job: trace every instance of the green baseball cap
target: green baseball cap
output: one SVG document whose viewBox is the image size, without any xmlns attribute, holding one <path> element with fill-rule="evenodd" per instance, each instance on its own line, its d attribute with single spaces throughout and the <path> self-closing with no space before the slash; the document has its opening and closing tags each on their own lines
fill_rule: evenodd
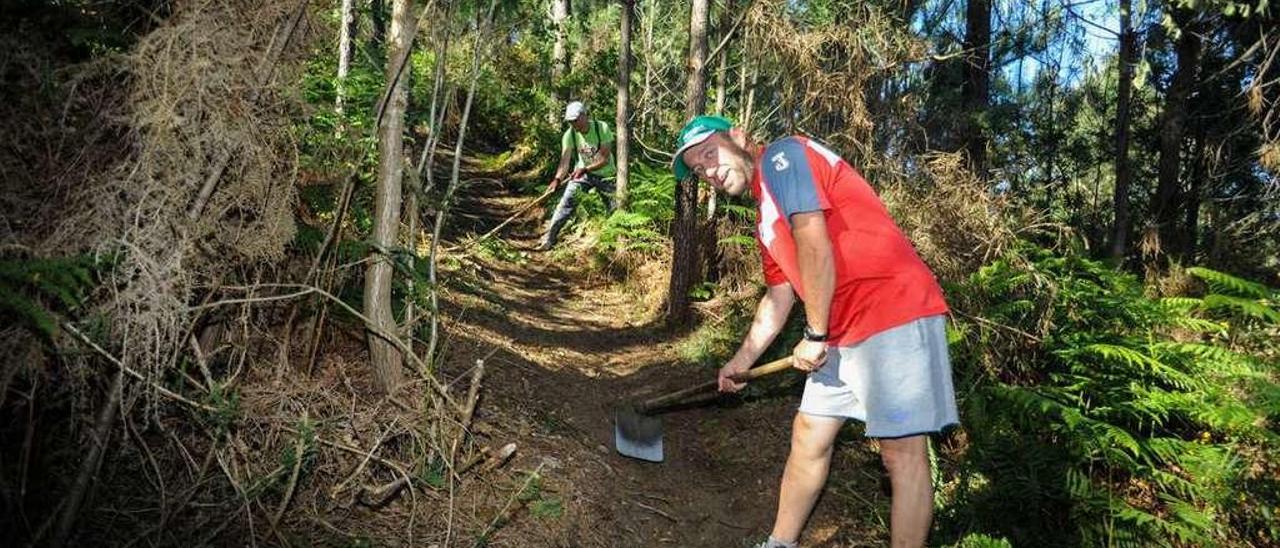
<svg viewBox="0 0 1280 548">
<path fill-rule="evenodd" d="M 680 132 L 676 145 L 672 166 L 677 181 L 683 181 L 689 174 L 690 170 L 682 158 L 682 153 L 689 148 L 702 142 L 717 132 L 729 131 L 734 125 L 729 119 L 717 116 L 702 115 L 694 118 L 688 122 Z"/>
</svg>

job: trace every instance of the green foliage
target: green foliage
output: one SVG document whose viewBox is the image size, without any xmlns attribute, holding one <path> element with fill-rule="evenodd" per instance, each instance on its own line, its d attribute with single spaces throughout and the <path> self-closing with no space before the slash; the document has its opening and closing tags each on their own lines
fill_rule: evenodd
<svg viewBox="0 0 1280 548">
<path fill-rule="evenodd" d="M 666 247 L 666 232 L 674 212 L 674 177 L 665 166 L 657 166 L 637 162 L 631 166 L 628 209 L 613 212 L 600 226 L 600 234 L 597 243 L 597 251 L 608 254 L 633 251 L 653 253 Z"/>
<path fill-rule="evenodd" d="M 281 466 L 286 469 L 291 470 L 296 466 L 300 466 L 304 471 L 313 465 L 316 455 L 316 446 L 317 434 L 314 422 L 305 416 L 297 422 L 297 439 L 285 448 L 281 457 Z"/>
<path fill-rule="evenodd" d="M 12 259 L 0 259 L 0 316 L 26 327 L 39 335 L 51 339 L 58 331 L 58 321 L 56 314 L 72 313 L 78 310 L 96 284 L 100 272 L 109 266 L 111 260 L 96 256 L 82 255 L 73 257 Z"/>
<path fill-rule="evenodd" d="M 994 538 L 986 535 L 978 534 L 974 534 L 966 536 L 950 548 L 1013 548 L 1012 544 L 1003 538 Z"/>
<path fill-rule="evenodd" d="M 678 351 L 682 361 L 689 363 L 694 363 L 718 368 L 734 351 L 741 340 L 741 336 L 748 326 L 751 318 L 750 310 L 746 308 L 745 303 L 733 303 L 735 308 L 725 315 L 725 322 L 703 322 L 679 344 Z"/>
<path fill-rule="evenodd" d="M 564 515 L 564 509 L 562 501 L 557 498 L 552 497 L 550 498 L 544 498 L 533 502 L 530 506 L 530 511 L 533 516 L 543 519 L 551 520 L 558 519 Z"/>
<path fill-rule="evenodd" d="M 1225 334 L 1234 328 L 1274 328 L 1272 292 L 1264 286 L 1201 268 L 1192 272 L 1208 282 L 1213 292 L 1203 296 L 1159 300 L 1148 297 L 1135 278 L 1085 258 L 1028 247 L 982 268 L 952 292 L 957 308 L 982 317 L 983 322 L 958 321 L 956 352 L 960 385 L 973 387 L 963 399 L 964 421 L 970 439 L 942 521 L 955 531 L 993 531 L 1020 545 L 1126 545 L 1173 544 L 1211 545 L 1234 541 L 1230 523 L 1258 520 L 1239 504 L 1241 500 L 1257 501 L 1256 507 L 1275 506 L 1276 493 L 1246 475 L 1258 452 L 1274 455 L 1280 447 L 1280 437 L 1269 423 L 1280 411 L 1275 398 L 1277 363 L 1265 361 L 1254 349 L 1235 346 Z"/>
<path fill-rule="evenodd" d="M 426 464 L 420 468 L 419 475 L 419 479 L 429 486 L 437 490 L 445 489 L 448 470 L 447 464 L 441 459 L 437 458 L 433 455 Z"/>
<path fill-rule="evenodd" d="M 205 402 L 215 410 L 205 413 L 204 420 L 211 430 L 220 434 L 229 430 L 239 418 L 241 413 L 239 393 L 222 384 L 215 382 L 210 388 Z"/>
</svg>

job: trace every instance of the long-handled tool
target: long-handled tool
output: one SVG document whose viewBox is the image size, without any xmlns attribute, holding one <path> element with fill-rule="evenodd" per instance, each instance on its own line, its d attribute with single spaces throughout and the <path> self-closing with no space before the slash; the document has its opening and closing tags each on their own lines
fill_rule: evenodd
<svg viewBox="0 0 1280 548">
<path fill-rule="evenodd" d="M 626 456 L 653 462 L 664 461 L 662 422 L 658 414 L 676 407 L 717 397 L 718 380 L 712 380 L 695 386 L 678 390 L 618 409 L 615 415 L 615 445 L 618 452 Z M 733 377 L 737 382 L 747 382 L 791 367 L 791 357 L 786 357 L 749 370 Z M 689 398 L 704 393 L 710 393 L 710 398 Z"/>
</svg>

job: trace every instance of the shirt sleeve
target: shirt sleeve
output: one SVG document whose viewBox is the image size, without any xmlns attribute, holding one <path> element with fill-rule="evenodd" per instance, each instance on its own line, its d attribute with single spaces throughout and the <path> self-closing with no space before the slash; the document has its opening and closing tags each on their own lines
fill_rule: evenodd
<svg viewBox="0 0 1280 548">
<path fill-rule="evenodd" d="M 608 124 L 603 121 L 599 121 L 600 129 L 599 143 L 601 144 L 612 143 L 616 140 L 614 134 L 610 129 Z"/>
<path fill-rule="evenodd" d="M 759 251 L 761 255 L 762 261 L 764 279 L 767 286 L 774 286 L 782 284 L 788 281 L 780 267 L 757 236 L 756 240 Z"/>
<path fill-rule="evenodd" d="M 820 196 L 815 173 L 811 168 L 805 144 L 798 139 L 790 138 L 775 142 L 766 149 L 762 163 L 762 172 L 765 183 L 784 217 L 788 219 L 794 214 L 827 209 Z"/>
<path fill-rule="evenodd" d="M 573 129 L 569 128 L 563 133 L 561 142 L 562 152 L 570 151 L 574 148 L 573 137 L 572 135 Z"/>
</svg>

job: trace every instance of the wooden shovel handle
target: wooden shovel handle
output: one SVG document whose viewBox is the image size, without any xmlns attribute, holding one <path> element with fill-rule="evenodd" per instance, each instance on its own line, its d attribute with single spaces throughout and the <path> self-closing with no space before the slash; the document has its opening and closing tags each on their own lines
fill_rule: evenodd
<svg viewBox="0 0 1280 548">
<path fill-rule="evenodd" d="M 718 379 L 658 396 L 643 402 L 636 406 L 636 411 L 642 414 L 680 403 L 689 396 L 708 391 L 712 391 L 718 388 Z M 748 382 L 776 372 L 791 368 L 791 357 L 788 356 L 748 370 L 732 377 L 739 382 Z"/>
</svg>

